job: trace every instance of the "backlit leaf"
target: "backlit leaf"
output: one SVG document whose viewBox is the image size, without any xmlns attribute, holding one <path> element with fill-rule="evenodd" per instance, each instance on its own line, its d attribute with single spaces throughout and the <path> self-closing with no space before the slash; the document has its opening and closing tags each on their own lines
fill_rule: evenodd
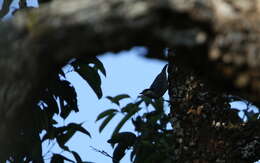
<svg viewBox="0 0 260 163">
<path fill-rule="evenodd" d="M 133 111 L 131 110 L 136 110 L 138 107 L 138 105 L 133 103 L 130 103 L 128 104 L 120 110 L 123 112 L 128 112 L 126 113 Z"/>
<path fill-rule="evenodd" d="M 65 105 L 60 105 L 62 109 L 61 110 L 60 116 L 65 120 L 69 115 L 72 111 L 72 108 L 69 106 L 67 105 L 63 106 Z"/>
<path fill-rule="evenodd" d="M 114 109 L 110 109 L 106 110 L 98 115 L 97 119 L 95 120 L 97 121 L 113 113 L 118 112 L 118 110 Z"/>
<path fill-rule="evenodd" d="M 71 151 L 71 152 L 76 160 L 77 163 L 82 163 L 82 160 L 78 153 L 74 151 Z"/>
<path fill-rule="evenodd" d="M 89 136 L 90 137 L 91 137 L 90 133 L 84 128 L 81 126 L 83 124 L 70 123 L 68 126 L 70 130 L 73 130 L 81 132 Z"/>
<path fill-rule="evenodd" d="M 140 108 L 138 107 L 137 107 L 126 114 L 124 118 L 120 121 L 113 132 L 113 134 L 111 135 L 113 135 L 117 134 L 122 127 L 126 122 L 128 120 L 137 112 L 138 112 Z"/>
<path fill-rule="evenodd" d="M 94 59 L 90 61 L 94 63 L 96 68 L 100 70 L 103 75 L 106 76 L 106 71 L 103 64 L 99 59 L 95 57 L 96 58 L 92 58 Z"/>
<path fill-rule="evenodd" d="M 75 130 L 68 130 L 65 134 L 61 134 L 56 137 L 58 138 L 56 138 L 59 145 L 62 149 L 69 151 L 69 148 L 66 146 L 65 145 L 72 137 L 75 133 L 77 131 Z"/>
<path fill-rule="evenodd" d="M 104 119 L 104 120 L 101 124 L 99 128 L 99 132 L 101 132 L 104 128 L 115 115 L 115 113 L 113 113 L 109 115 L 105 118 L 107 119 Z"/>
<path fill-rule="evenodd" d="M 64 161 L 65 160 L 73 163 L 75 162 L 71 160 L 62 155 L 58 154 L 53 154 L 52 158 L 50 163 L 63 163 Z"/>
<path fill-rule="evenodd" d="M 111 101 L 111 102 L 116 104 L 119 105 L 120 105 L 119 101 L 126 98 L 129 98 L 130 96 L 126 94 L 120 94 L 122 95 L 118 95 L 114 97 L 110 96 L 105 97 Z"/>
<path fill-rule="evenodd" d="M 74 70 L 90 85 L 90 86 L 96 94 L 99 99 L 102 97 L 101 82 L 101 80 L 99 75 L 97 71 L 93 68 L 87 65 L 82 65 L 77 69 Z"/>
</svg>

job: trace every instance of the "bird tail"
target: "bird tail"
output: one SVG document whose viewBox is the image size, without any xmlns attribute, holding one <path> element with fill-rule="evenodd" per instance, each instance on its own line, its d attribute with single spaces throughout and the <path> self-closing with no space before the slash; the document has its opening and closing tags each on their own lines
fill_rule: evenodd
<svg viewBox="0 0 260 163">
<path fill-rule="evenodd" d="M 168 64 L 167 64 L 163 67 L 162 72 L 166 72 L 166 67 L 167 69 Z"/>
</svg>

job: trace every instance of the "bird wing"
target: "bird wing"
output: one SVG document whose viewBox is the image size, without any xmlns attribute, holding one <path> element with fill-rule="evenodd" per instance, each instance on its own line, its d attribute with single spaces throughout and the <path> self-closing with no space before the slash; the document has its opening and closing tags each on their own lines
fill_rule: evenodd
<svg viewBox="0 0 260 163">
<path fill-rule="evenodd" d="M 155 90 L 153 89 L 157 89 L 158 85 L 160 85 L 159 81 L 160 82 L 166 79 L 163 78 L 167 78 L 166 73 L 166 69 L 168 65 L 167 63 L 163 68 L 162 71 L 158 74 L 153 82 L 150 87 L 150 89 Z"/>
</svg>

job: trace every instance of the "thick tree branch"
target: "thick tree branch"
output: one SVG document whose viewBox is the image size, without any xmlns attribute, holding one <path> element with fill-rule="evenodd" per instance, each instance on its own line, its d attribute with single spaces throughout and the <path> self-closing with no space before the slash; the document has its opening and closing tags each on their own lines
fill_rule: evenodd
<svg viewBox="0 0 260 163">
<path fill-rule="evenodd" d="M 2 9 L 1 7 L 0 14 L 0 20 L 2 18 L 9 12 L 10 6 L 12 2 L 12 0 L 3 0 Z"/>
<path fill-rule="evenodd" d="M 34 10 L 17 14 L 12 20 L 1 24 L 0 29 L 1 38 L 0 63 L 1 78 L 0 83 L 0 93 L 1 115 L 7 118 L 14 119 L 19 111 L 37 101 L 38 91 L 44 88 L 55 69 L 66 64 L 70 58 L 82 56 L 91 56 L 110 51 L 116 52 L 137 45 L 146 46 L 154 52 L 160 51 L 165 47 L 172 47 L 181 56 L 180 60 L 186 68 L 195 69 L 202 77 L 209 78 L 208 82 L 218 88 L 222 88 L 243 97 L 247 98 L 255 103 L 259 102 L 260 87 L 259 70 L 260 59 L 259 54 L 259 28 L 258 7 L 260 2 L 256 0 L 245 2 L 241 5 L 235 1 L 207 1 L 195 0 L 187 3 L 182 0 L 148 1 L 130 0 L 79 0 L 75 1 L 67 0 L 56 0 L 51 3 Z"/>
<path fill-rule="evenodd" d="M 242 120 L 238 115 L 238 110 L 230 107 L 229 100 L 225 94 L 213 90 L 204 83 L 200 81 L 196 73 L 187 70 L 179 60 L 178 55 L 170 53 L 170 57 L 168 70 L 169 76 L 169 94 L 171 106 L 171 115 L 174 137 L 176 137 L 174 144 L 175 144 L 175 155 L 177 162 L 199 162 L 208 163 L 212 162 L 249 163 L 257 161 L 260 159 L 259 151 L 260 143 L 259 120 L 244 122 Z"/>
<path fill-rule="evenodd" d="M 10 33 L 20 37 L 11 40 L 14 44 L 23 45 L 27 53 L 35 53 L 35 49 L 39 55 L 43 52 L 47 58 L 52 58 L 62 65 L 66 59 L 80 55 L 94 55 L 109 51 L 117 51 L 137 45 L 147 46 L 156 56 L 165 47 L 172 47 L 177 53 L 181 54 L 181 59 L 186 66 L 196 70 L 202 77 L 209 78 L 208 83 L 217 86 L 215 87 L 249 99 L 254 103 L 258 103 L 260 90 L 259 67 L 260 62 L 259 51 L 258 10 L 259 1 L 253 0 L 249 2 L 245 2 L 241 5 L 235 1 L 202 1 L 196 0 L 188 3 L 184 3 L 180 0 L 156 1 L 137 1 L 133 0 L 123 1 L 117 0 L 105 1 L 101 0 L 95 1 L 80 0 L 75 2 L 67 0 L 60 1 L 58 0 L 33 11 L 20 14 L 5 26 L 16 30 L 0 31 Z"/>
</svg>

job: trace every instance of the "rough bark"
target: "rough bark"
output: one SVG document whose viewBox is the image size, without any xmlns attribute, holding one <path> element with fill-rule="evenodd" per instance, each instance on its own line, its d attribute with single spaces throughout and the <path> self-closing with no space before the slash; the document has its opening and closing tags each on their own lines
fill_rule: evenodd
<svg viewBox="0 0 260 163">
<path fill-rule="evenodd" d="M 231 109 L 227 95 L 216 91 L 200 80 L 195 71 L 188 71 L 183 64 L 180 64 L 178 55 L 172 55 L 171 53 L 169 63 L 169 92 L 171 107 L 171 122 L 173 127 L 174 135 L 175 148 L 174 155 L 177 162 L 198 163 L 212 163 L 210 162 L 223 163 L 227 162 L 230 163 L 250 163 L 260 160 L 260 155 L 259 151 L 260 145 L 260 138 L 259 125 L 260 121 L 251 121 L 244 123 L 238 115 L 238 111 L 235 109 Z"/>
<path fill-rule="evenodd" d="M 137 0 L 55 0 L 49 4 L 43 5 L 38 9 L 17 13 L 12 20 L 2 23 L 0 27 L 0 71 L 1 75 L 0 84 L 0 100 L 1 108 L 0 112 L 1 120 L 9 123 L 1 123 L 0 130 L 2 136 L 8 128 L 7 124 L 18 124 L 13 121 L 19 121 L 17 117 L 36 102 L 39 96 L 38 92 L 45 87 L 48 81 L 57 68 L 63 66 L 72 58 L 76 57 L 97 55 L 108 51 L 117 52 L 138 45 L 146 46 L 151 50 L 150 54 L 158 55 L 166 47 L 173 48 L 178 55 L 178 61 L 187 71 L 194 70 L 200 78 L 216 89 L 240 96 L 249 100 L 260 107 L 260 54 L 259 49 L 260 41 L 259 24 L 260 0 L 245 1 L 241 0 L 167 0 L 163 1 L 159 0 L 152 1 L 146 0 L 141 1 Z"/>
<path fill-rule="evenodd" d="M 177 53 L 182 55 L 183 64 L 192 69 L 196 69 L 204 77 L 210 79 L 209 82 L 216 87 L 247 99 L 259 106 L 259 94 L 260 90 L 259 67 L 260 62 L 259 51 L 259 19 L 257 16 L 259 12 L 259 0 L 247 1 L 230 1 L 232 0 L 210 1 L 194 0 L 185 2 L 180 0 L 156 1 L 137 1 L 133 0 L 123 1 L 117 0 L 105 1 L 101 0 L 95 1 L 90 1 L 80 0 L 75 2 L 67 0 L 60 1 L 58 0 L 33 11 L 18 14 L 14 19 L 1 27 L 2 34 L 16 36 L 6 41 L 3 36 L 0 41 L 9 44 L 19 45 L 16 50 L 23 54 L 40 54 L 34 56 L 42 56 L 40 53 L 44 53 L 46 58 L 52 58 L 63 65 L 67 59 L 79 55 L 96 55 L 108 51 L 117 51 L 130 48 L 135 45 L 142 45 L 147 47 L 151 50 L 151 54 L 159 55 L 164 47 L 172 47 Z M 39 63 L 36 68 L 45 66 Z M 7 50 L 3 47 L 1 51 Z M 8 55 L 15 55 L 15 52 Z"/>
</svg>

